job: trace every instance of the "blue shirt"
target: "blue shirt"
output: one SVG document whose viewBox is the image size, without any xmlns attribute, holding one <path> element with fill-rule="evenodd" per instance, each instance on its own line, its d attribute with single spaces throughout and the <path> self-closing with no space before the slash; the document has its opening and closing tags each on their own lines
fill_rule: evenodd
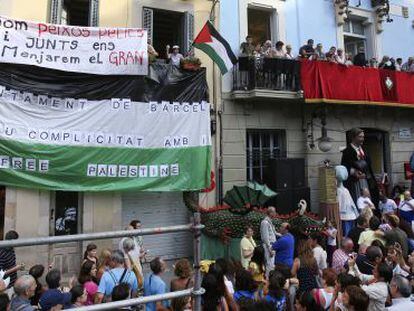
<svg viewBox="0 0 414 311">
<path fill-rule="evenodd" d="M 150 274 L 145 277 L 144 282 L 144 296 L 147 296 L 166 293 L 166 285 L 164 281 L 159 276 L 154 274 Z M 146 311 L 156 311 L 156 304 L 157 303 L 153 302 L 151 303 L 147 303 L 146 306 Z M 161 301 L 164 306 L 164 307 L 168 307 L 168 301 Z"/>
<path fill-rule="evenodd" d="M 120 268 L 115 268 L 105 272 L 104 273 L 101 278 L 98 289 L 98 292 L 103 294 L 107 297 L 110 297 L 115 286 L 119 285 L 119 282 L 124 272 L 125 268 L 119 267 Z M 129 285 L 132 292 L 136 292 L 138 289 L 138 283 L 135 274 L 131 270 L 127 270 L 127 271 L 121 283 L 125 283 Z"/>
<path fill-rule="evenodd" d="M 291 268 L 293 264 L 294 250 L 294 238 L 292 234 L 288 233 L 281 237 L 275 242 L 272 245 L 273 251 L 274 249 L 276 253 L 275 260 L 275 264 L 280 263 L 288 265 Z"/>
<path fill-rule="evenodd" d="M 256 293 L 245 290 L 239 290 L 241 291 L 236 291 L 233 296 L 233 297 L 236 302 L 240 302 L 240 300 L 255 300 L 255 294 Z"/>
<path fill-rule="evenodd" d="M 58 289 L 50 289 L 45 292 L 42 295 L 39 301 L 42 310 L 49 310 L 53 307 L 60 304 L 64 306 L 64 308 L 69 308 L 71 304 L 71 294 L 69 293 L 64 293 L 62 292 Z"/>
<path fill-rule="evenodd" d="M 266 295 L 264 300 L 271 303 L 276 307 L 276 311 L 281 311 L 285 310 L 286 304 L 286 298 L 284 295 L 281 297 L 280 298 L 276 298 L 268 294 L 269 295 Z"/>
</svg>

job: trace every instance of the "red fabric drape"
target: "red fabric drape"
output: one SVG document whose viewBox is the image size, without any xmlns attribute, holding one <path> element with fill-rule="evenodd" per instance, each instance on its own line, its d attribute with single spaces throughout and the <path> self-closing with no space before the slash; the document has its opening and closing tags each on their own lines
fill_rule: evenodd
<svg viewBox="0 0 414 311">
<path fill-rule="evenodd" d="M 414 107 L 414 74 L 354 66 L 346 66 L 328 62 L 314 61 L 303 60 L 301 64 L 301 80 L 306 102 L 324 102 L 358 104 L 366 104 L 381 105 Z M 392 83 L 392 87 L 387 87 L 386 81 Z"/>
</svg>

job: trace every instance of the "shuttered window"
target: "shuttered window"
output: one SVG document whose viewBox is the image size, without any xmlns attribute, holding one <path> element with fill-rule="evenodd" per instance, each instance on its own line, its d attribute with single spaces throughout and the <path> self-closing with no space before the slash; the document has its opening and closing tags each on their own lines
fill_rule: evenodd
<svg viewBox="0 0 414 311">
<path fill-rule="evenodd" d="M 268 166 L 270 159 L 286 157 L 286 136 L 284 130 L 247 130 L 246 137 L 247 180 L 262 183 L 263 181 L 265 171 Z"/>
<path fill-rule="evenodd" d="M 143 10 L 142 15 L 143 13 L 142 22 L 143 20 L 142 25 L 143 29 L 147 30 L 149 43 L 152 44 L 153 44 L 153 14 L 154 14 L 152 9 L 147 8 L 143 8 Z"/>
<path fill-rule="evenodd" d="M 194 16 L 193 14 L 189 12 L 185 12 L 185 41 L 184 52 L 187 53 L 192 49 L 192 46 L 194 38 Z"/>
</svg>

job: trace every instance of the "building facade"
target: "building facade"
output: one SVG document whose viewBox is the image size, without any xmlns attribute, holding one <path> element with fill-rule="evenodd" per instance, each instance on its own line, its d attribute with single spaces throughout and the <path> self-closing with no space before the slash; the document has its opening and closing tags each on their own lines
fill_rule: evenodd
<svg viewBox="0 0 414 311">
<path fill-rule="evenodd" d="M 310 189 L 311 210 L 319 213 L 319 169 L 327 159 L 334 165 L 339 164 L 341 159 L 341 151 L 347 144 L 347 131 L 354 127 L 362 127 L 366 133 L 365 147 L 372 157 L 374 172 L 380 180 L 386 172 L 391 187 L 395 185 L 408 186 L 409 182 L 404 179 L 403 163 L 407 161 L 414 149 L 413 122 L 414 112 L 409 108 L 373 106 L 362 103 L 355 105 L 335 104 L 305 103 L 300 88 L 279 90 L 265 82 L 260 85 L 243 84 L 243 73 L 236 71 L 223 77 L 222 91 L 223 165 L 223 191 L 247 181 L 266 182 L 265 173 L 273 169 L 270 163 L 276 158 L 304 158 L 306 182 Z M 414 54 L 412 47 L 413 33 L 414 5 L 412 1 L 341 1 L 327 0 L 301 1 L 232 0 L 220 2 L 220 27 L 222 35 L 228 39 L 235 53 L 239 53 L 239 48 L 247 35 L 252 36 L 255 44 L 260 44 L 269 39 L 274 43 L 279 40 L 291 45 L 295 56 L 308 39 L 314 39 L 315 44 L 322 43 L 326 53 L 331 45 L 342 49 L 354 56 L 360 47 L 364 47 L 368 58 L 380 59 L 385 55 L 396 58 L 400 57 L 405 61 Z M 327 152 L 319 151 L 317 139 L 322 136 L 321 129 L 323 125 L 332 141 L 332 148 Z M 295 206 L 300 195 L 307 197 L 309 190 L 296 188 L 289 204 Z"/>
<path fill-rule="evenodd" d="M 2 199 L 1 229 L 3 234 L 12 229 L 17 231 L 21 237 L 54 236 L 62 233 L 59 227 L 59 220 L 67 208 L 75 208 L 77 220 L 70 233 L 82 233 L 121 230 L 133 219 L 140 219 L 144 227 L 154 227 L 189 223 L 190 214 L 184 205 L 182 193 L 129 193 L 111 192 L 97 193 L 50 191 L 31 189 L 22 189 L 6 186 L 1 189 Z M 160 54 L 160 58 L 165 58 L 165 45 L 179 45 L 182 52 L 190 49 L 194 34 L 199 31 L 211 14 L 211 3 L 203 0 L 166 0 L 123 0 L 119 1 L 101 0 L 38 0 L 35 6 L 28 0 L 12 0 L 0 2 L 0 15 L 12 18 L 72 25 L 114 27 L 134 27 L 147 29 L 152 44 Z M 47 266 L 51 264 L 68 276 L 78 272 L 82 255 L 87 243 L 68 243 L 58 245 L 16 248 L 18 260 L 25 261 L 27 268 L 38 263 Z M 189 234 L 176 233 L 145 238 L 146 247 L 150 250 L 149 259 L 161 255 L 167 260 L 192 255 L 192 240 Z M 209 85 L 214 83 L 215 75 L 212 62 L 202 54 L 198 54 L 207 70 L 207 78 Z M 100 249 L 117 247 L 118 240 L 94 241 Z M 205 195 L 204 202 L 211 200 Z"/>
</svg>

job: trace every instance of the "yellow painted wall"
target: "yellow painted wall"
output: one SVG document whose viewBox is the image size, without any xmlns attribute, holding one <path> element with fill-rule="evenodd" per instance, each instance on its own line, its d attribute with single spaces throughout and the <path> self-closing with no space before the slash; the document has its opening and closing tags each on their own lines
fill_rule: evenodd
<svg viewBox="0 0 414 311">
<path fill-rule="evenodd" d="M 42 22 L 40 21 L 46 22 L 48 18 L 49 10 L 49 0 L 0 0 L 0 15 L 9 17 L 17 19 L 23 19 Z"/>
</svg>

